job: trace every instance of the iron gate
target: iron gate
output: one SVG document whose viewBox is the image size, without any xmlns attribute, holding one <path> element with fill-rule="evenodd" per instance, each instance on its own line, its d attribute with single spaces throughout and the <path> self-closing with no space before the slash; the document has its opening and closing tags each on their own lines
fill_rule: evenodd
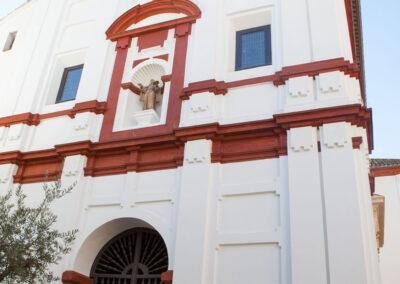
<svg viewBox="0 0 400 284">
<path fill-rule="evenodd" d="M 95 284 L 161 284 L 161 274 L 168 270 L 168 256 L 166 247 L 164 242 L 160 235 L 154 230 L 142 228 L 134 228 L 120 234 L 107 243 L 97 256 L 91 271 L 91 277 Z"/>
</svg>

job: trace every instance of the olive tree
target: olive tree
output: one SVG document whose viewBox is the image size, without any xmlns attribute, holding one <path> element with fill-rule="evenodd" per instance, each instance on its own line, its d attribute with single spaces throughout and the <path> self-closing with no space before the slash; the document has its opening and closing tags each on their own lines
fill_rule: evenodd
<svg viewBox="0 0 400 284">
<path fill-rule="evenodd" d="M 51 211 L 51 206 L 55 200 L 59 199 L 71 192 L 75 184 L 65 189 L 61 187 L 60 181 L 49 184 L 43 184 L 44 198 L 37 206 L 33 207 L 27 206 L 26 201 L 27 197 L 24 193 L 20 185 L 14 190 L 10 190 L 4 195 L 0 196 L 0 283 L 48 283 L 58 280 L 57 276 L 53 274 L 50 267 L 59 263 L 63 255 L 67 254 L 71 250 L 71 246 L 76 237 L 77 231 L 73 230 L 65 232 L 59 232 L 54 226 L 57 220 L 57 216 Z"/>
</svg>

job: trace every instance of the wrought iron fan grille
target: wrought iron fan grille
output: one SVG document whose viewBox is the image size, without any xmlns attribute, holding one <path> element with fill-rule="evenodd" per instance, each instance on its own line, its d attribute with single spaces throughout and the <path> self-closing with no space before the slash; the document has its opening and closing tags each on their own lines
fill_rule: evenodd
<svg viewBox="0 0 400 284">
<path fill-rule="evenodd" d="M 91 271 L 91 277 L 95 284 L 161 284 L 161 273 L 167 271 L 168 267 L 168 256 L 166 247 L 164 241 L 156 231 L 143 228 L 136 228 L 124 232 L 114 238 L 105 245 L 96 258 Z"/>
</svg>

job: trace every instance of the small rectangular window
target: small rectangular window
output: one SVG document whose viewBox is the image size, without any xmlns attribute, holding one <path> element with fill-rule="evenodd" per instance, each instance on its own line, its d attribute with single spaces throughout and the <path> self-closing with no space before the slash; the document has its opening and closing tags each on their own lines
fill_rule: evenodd
<svg viewBox="0 0 400 284">
<path fill-rule="evenodd" d="M 60 87 L 56 101 L 56 103 L 60 103 L 68 101 L 75 100 L 79 85 L 83 69 L 83 65 L 77 65 L 79 66 L 68 67 L 70 68 L 65 68 L 64 71 Z"/>
<path fill-rule="evenodd" d="M 236 34 L 236 71 L 241 70 L 263 66 L 272 64 L 271 39 L 271 26 L 270 25 L 239 31 Z"/>
<path fill-rule="evenodd" d="M 12 49 L 13 46 L 16 38 L 17 32 L 12 32 L 11 34 L 10 32 L 5 43 L 3 50 L 4 52 Z"/>
</svg>

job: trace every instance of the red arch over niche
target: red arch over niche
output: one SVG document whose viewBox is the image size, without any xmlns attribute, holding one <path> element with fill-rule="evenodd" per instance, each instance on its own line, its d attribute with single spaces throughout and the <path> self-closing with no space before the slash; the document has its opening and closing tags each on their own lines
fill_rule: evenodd
<svg viewBox="0 0 400 284">
<path fill-rule="evenodd" d="M 133 36 L 141 33 L 141 31 L 135 30 L 127 30 L 130 26 L 152 16 L 167 13 L 181 13 L 186 15 L 186 17 L 143 28 L 143 32 L 151 30 L 166 28 L 170 26 L 176 26 L 177 24 L 190 23 L 194 23 L 201 15 L 201 10 L 192 2 L 188 0 L 155 0 L 143 5 L 138 5 L 129 10 L 119 17 L 110 27 L 106 32 L 107 38 L 113 41 L 117 40 L 119 38 L 127 36 Z"/>
</svg>

